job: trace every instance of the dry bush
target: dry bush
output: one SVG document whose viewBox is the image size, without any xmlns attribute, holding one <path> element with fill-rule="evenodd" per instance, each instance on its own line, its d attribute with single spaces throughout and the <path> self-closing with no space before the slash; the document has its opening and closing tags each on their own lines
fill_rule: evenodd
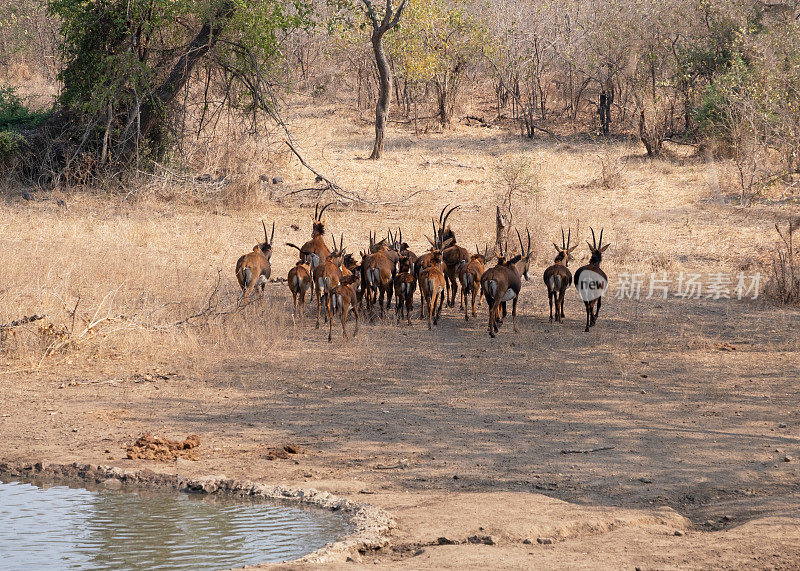
<svg viewBox="0 0 800 571">
<path fill-rule="evenodd" d="M 774 299 L 782 303 L 796 305 L 800 304 L 800 255 L 794 243 L 794 234 L 800 226 L 800 218 L 789 222 L 785 231 L 781 231 L 780 226 L 776 223 L 775 228 L 778 233 L 780 240 L 774 251 L 769 279 L 767 286 L 767 294 Z"/>
<path fill-rule="evenodd" d="M 614 145 L 606 142 L 599 145 L 597 156 L 599 163 L 599 173 L 596 181 L 605 189 L 614 189 L 619 187 L 623 180 L 623 177 L 628 167 L 628 155 L 625 148 L 618 145 Z"/>
</svg>

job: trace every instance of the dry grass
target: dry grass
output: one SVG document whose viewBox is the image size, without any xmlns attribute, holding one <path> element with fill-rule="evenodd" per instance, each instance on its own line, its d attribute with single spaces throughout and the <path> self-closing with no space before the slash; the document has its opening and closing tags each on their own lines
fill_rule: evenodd
<svg viewBox="0 0 800 571">
<path fill-rule="evenodd" d="M 196 162 L 227 178 L 216 185 L 172 177 L 143 179 L 125 194 L 62 193 L 68 206 L 62 209 L 52 199 L 26 203 L 10 192 L 0 208 L 0 249 L 5 268 L 0 300 L 0 323 L 33 313 L 47 313 L 46 330 L 30 325 L 3 340 L 3 359 L 28 368 L 77 358 L 130 362 L 145 359 L 167 361 L 176 354 L 258 354 L 323 339 L 323 333 L 292 326 L 287 287 L 271 286 L 267 299 L 233 314 L 193 320 L 191 326 L 170 326 L 206 305 L 221 271 L 221 301 L 229 308 L 238 293 L 233 273 L 234 260 L 260 239 L 260 219 L 276 222 L 276 251 L 273 256 L 273 277 L 286 275 L 294 260 L 294 251 L 281 246 L 286 241 L 301 243 L 310 233 L 310 215 L 318 194 L 312 175 L 276 142 L 231 141 L 215 149 L 198 145 Z M 715 171 L 700 158 L 645 161 L 642 149 L 624 142 L 604 144 L 599 159 L 625 165 L 624 175 L 602 184 L 598 179 L 598 152 L 592 144 L 520 140 L 503 131 L 457 126 L 452 131 L 419 137 L 407 132 L 391 132 L 386 160 L 366 161 L 371 129 L 353 114 L 333 108 L 310 114 L 300 105 L 287 116 L 306 159 L 343 187 L 373 201 L 402 202 L 391 206 L 341 205 L 329 210 L 328 227 L 333 234 L 344 234 L 349 251 L 357 251 L 366 244 L 368 229 L 402 228 L 404 237 L 416 251 L 424 251 L 431 218 L 447 203 L 462 205 L 451 218 L 460 242 L 470 247 L 494 243 L 494 208 L 513 187 L 514 225 L 532 229 L 535 256 L 530 297 L 538 301 L 523 306 L 523 314 L 540 316 L 546 308 L 539 299 L 539 275 L 554 256 L 550 243 L 558 238 L 560 226 L 571 226 L 581 242 L 589 237 L 589 226 L 605 229 L 605 239 L 613 244 L 603 263 L 612 279 L 621 272 L 735 272 L 743 268 L 758 269 L 763 252 L 773 241 L 770 231 L 777 212 L 767 205 L 738 209 L 719 190 Z M 362 328 L 361 339 L 396 335 L 393 324 Z M 262 182 L 261 174 L 284 177 L 282 186 Z M 577 250 L 579 264 L 588 256 L 586 248 Z M 74 342 L 60 344 L 66 331 Z"/>
</svg>

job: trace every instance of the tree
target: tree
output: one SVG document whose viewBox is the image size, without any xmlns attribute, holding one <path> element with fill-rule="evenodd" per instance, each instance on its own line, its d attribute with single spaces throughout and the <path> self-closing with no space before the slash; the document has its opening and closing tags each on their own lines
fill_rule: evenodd
<svg viewBox="0 0 800 571">
<path fill-rule="evenodd" d="M 379 77 L 379 86 L 375 117 L 375 139 L 373 149 L 369 158 L 376 160 L 381 158 L 384 149 L 385 127 L 391 95 L 391 68 L 383 46 L 383 39 L 386 32 L 396 27 L 406 6 L 406 0 L 401 0 L 396 10 L 392 7 L 392 0 L 386 0 L 385 8 L 382 16 L 377 12 L 371 0 L 362 0 L 365 7 L 366 14 L 372 26 L 371 42 Z"/>
<path fill-rule="evenodd" d="M 62 87 L 57 111 L 34 132 L 25 133 L 32 168 L 56 178 L 79 155 L 91 155 L 99 168 L 108 163 L 128 164 L 146 155 L 167 152 L 179 128 L 177 118 L 186 113 L 186 100 L 195 95 L 203 99 L 204 109 L 213 105 L 208 96 L 216 87 L 222 95 L 216 102 L 256 118 L 256 110 L 272 110 L 270 70 L 280 55 L 281 33 L 310 24 L 310 12 L 304 0 L 154 0 L 49 0 L 48 8 L 61 22 L 61 37 L 64 66 L 60 75 Z"/>
<path fill-rule="evenodd" d="M 432 86 L 436 95 L 437 115 L 443 128 L 450 125 L 462 79 L 470 64 L 477 59 L 485 42 L 485 32 L 476 19 L 459 6 L 440 0 L 415 0 L 410 5 L 404 22 L 389 44 L 390 51 L 400 65 L 400 74 L 413 81 L 422 81 Z"/>
</svg>

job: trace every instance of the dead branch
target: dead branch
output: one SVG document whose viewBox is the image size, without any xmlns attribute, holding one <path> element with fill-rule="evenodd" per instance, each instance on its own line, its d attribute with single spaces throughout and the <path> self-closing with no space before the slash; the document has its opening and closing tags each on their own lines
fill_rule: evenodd
<svg viewBox="0 0 800 571">
<path fill-rule="evenodd" d="M 15 328 L 22 325 L 34 322 L 43 319 L 47 316 L 44 314 L 33 314 L 35 315 L 28 316 L 6 323 L 0 325 L 0 330 L 7 330 Z"/>
<path fill-rule="evenodd" d="M 402 204 L 414 196 L 425 191 L 423 190 L 416 191 L 405 197 L 396 201 L 376 201 L 368 200 L 360 196 L 353 192 L 345 190 L 337 184 L 321 174 L 306 162 L 289 140 L 283 140 L 300 161 L 302 165 L 312 172 L 318 179 L 326 183 L 327 187 L 326 189 L 331 191 L 337 198 L 338 202 L 346 201 L 377 206 L 382 206 Z"/>
<path fill-rule="evenodd" d="M 614 446 L 606 446 L 590 449 L 568 449 L 560 450 L 561 454 L 584 454 L 596 452 L 600 451 L 611 450 L 615 448 Z"/>
</svg>

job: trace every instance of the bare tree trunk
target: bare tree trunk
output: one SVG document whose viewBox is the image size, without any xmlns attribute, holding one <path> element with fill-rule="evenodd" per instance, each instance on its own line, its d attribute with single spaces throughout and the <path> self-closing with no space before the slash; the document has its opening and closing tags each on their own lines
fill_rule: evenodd
<svg viewBox="0 0 800 571">
<path fill-rule="evenodd" d="M 372 152 L 369 158 L 375 160 L 380 159 L 383 153 L 385 136 L 385 128 L 391 96 L 391 69 L 383 47 L 382 40 L 385 33 L 397 25 L 404 9 L 406 4 L 406 0 L 401 0 L 396 12 L 392 6 L 392 0 L 386 0 L 385 11 L 380 19 L 371 0 L 362 0 L 373 28 L 371 39 L 379 78 L 379 91 L 376 105 L 375 140 Z"/>
<path fill-rule="evenodd" d="M 379 91 L 376 105 L 375 120 L 375 139 L 373 149 L 369 158 L 377 160 L 381 158 L 384 148 L 385 132 L 385 128 L 391 96 L 391 71 L 387 57 L 383 48 L 382 39 L 384 32 L 379 29 L 374 29 L 372 36 L 372 44 L 379 76 Z"/>
</svg>

